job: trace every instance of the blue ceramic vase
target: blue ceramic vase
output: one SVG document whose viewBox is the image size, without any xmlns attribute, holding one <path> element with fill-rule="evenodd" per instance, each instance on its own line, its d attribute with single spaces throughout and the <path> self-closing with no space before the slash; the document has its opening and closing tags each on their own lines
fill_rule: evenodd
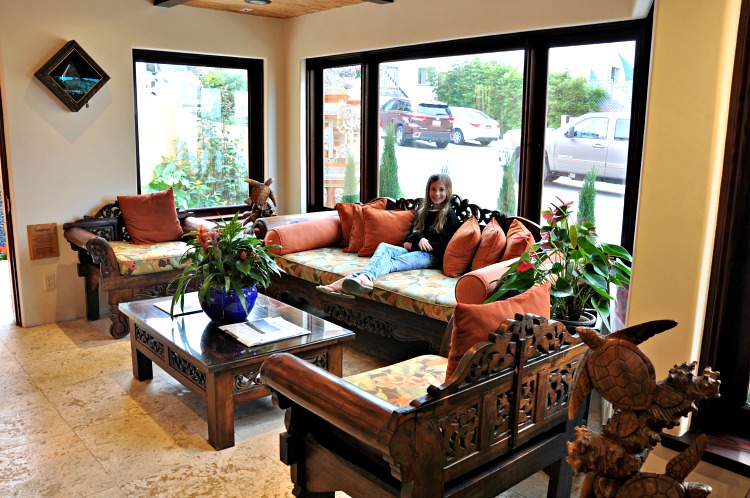
<svg viewBox="0 0 750 498">
<path fill-rule="evenodd" d="M 234 290 L 214 289 L 212 287 L 200 302 L 201 308 L 212 321 L 223 324 L 242 322 L 246 320 L 256 301 L 258 293 L 256 285 L 254 285 L 250 288 L 243 288 L 242 290 L 247 303 L 247 313 L 243 308 L 241 300 L 238 295 Z"/>
</svg>

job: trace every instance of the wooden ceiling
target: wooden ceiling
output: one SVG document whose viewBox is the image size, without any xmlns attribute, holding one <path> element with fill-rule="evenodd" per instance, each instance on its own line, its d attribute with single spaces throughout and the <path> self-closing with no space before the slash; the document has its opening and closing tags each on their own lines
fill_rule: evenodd
<svg viewBox="0 0 750 498">
<path fill-rule="evenodd" d="M 242 14 L 283 19 L 287 19 L 346 6 L 369 2 L 381 4 L 391 4 L 395 0 L 273 0 L 269 5 L 259 5 L 248 3 L 243 0 L 154 0 L 154 5 L 160 7 L 168 7 L 183 6 L 219 10 Z"/>
</svg>

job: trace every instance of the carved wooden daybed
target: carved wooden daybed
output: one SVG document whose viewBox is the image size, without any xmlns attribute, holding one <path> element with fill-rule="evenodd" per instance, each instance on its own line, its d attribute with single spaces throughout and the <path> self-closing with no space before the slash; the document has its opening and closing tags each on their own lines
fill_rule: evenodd
<svg viewBox="0 0 750 498">
<path fill-rule="evenodd" d="M 416 270 L 387 275 L 376 280 L 374 292 L 369 296 L 347 299 L 321 293 L 315 289 L 317 285 L 330 283 L 359 267 L 364 266 L 370 258 L 358 258 L 356 254 L 344 254 L 342 248 L 325 247 L 277 257 L 277 261 L 286 273 L 274 278 L 265 292 L 277 299 L 294 303 L 305 302 L 322 311 L 328 316 L 356 328 L 385 337 L 390 337 L 403 341 L 425 340 L 432 352 L 438 351 L 445 335 L 445 330 L 456 303 L 454 291 L 459 285 L 459 277 L 446 277 L 440 269 Z M 507 216 L 499 211 L 486 209 L 454 195 L 450 203 L 460 222 L 467 221 L 473 214 L 482 230 L 494 218 L 507 233 L 512 221 L 517 220 L 529 230 L 537 241 L 540 236 L 540 226 L 528 219 Z M 338 218 L 338 212 L 330 211 L 259 218 L 252 227 L 259 238 L 266 238 L 271 231 L 290 224 L 307 223 L 315 230 L 315 223 L 325 219 Z M 388 199 L 386 209 L 415 210 L 421 205 L 422 199 Z M 414 280 L 416 292 L 406 293 L 393 283 L 395 278 Z M 427 282 L 427 292 L 422 293 L 419 282 Z M 338 265 L 343 262 L 346 269 L 341 274 Z M 483 288 L 479 294 L 482 302 L 486 296 Z M 349 258 L 331 263 L 331 258 L 343 258 Z M 502 273 L 499 269 L 492 278 L 497 279 Z"/>
<path fill-rule="evenodd" d="M 64 225 L 64 236 L 79 256 L 78 275 L 84 278 L 84 284 L 86 303 L 86 314 L 88 321 L 100 319 L 99 302 L 99 290 L 106 292 L 112 323 L 109 330 L 111 335 L 116 338 L 121 338 L 128 334 L 127 318 L 119 312 L 118 305 L 122 302 L 169 295 L 168 285 L 171 279 L 180 273 L 178 262 L 186 248 L 184 242 L 163 243 L 166 249 L 147 272 L 135 271 L 131 268 L 126 268 L 120 256 L 120 262 L 110 242 L 120 243 L 129 241 L 130 237 L 117 202 L 105 205 L 94 214 Z M 196 230 L 199 225 L 206 225 L 211 223 L 192 216 L 193 213 L 178 210 L 177 214 L 184 233 Z"/>
<path fill-rule="evenodd" d="M 489 333 L 489 342 L 479 342 L 464 355 L 453 375 L 441 384 L 423 388 L 416 399 L 402 397 L 400 403 L 386 401 L 382 393 L 371 389 L 377 376 L 400 377 L 396 372 L 373 371 L 342 379 L 285 353 L 274 355 L 261 366 L 260 380 L 272 391 L 276 405 L 286 410 L 286 432 L 280 435 L 280 459 L 290 467 L 295 497 L 333 498 L 338 489 L 353 497 L 493 497 L 544 468 L 550 476 L 547 497 L 570 497 L 572 473 L 565 461 L 565 442 L 573 438 L 573 428 L 581 419 L 568 421 L 567 413 L 575 378 L 587 349 L 577 334 L 573 335 L 560 323 L 529 314 L 504 321 L 497 332 Z M 417 382 L 424 368 L 409 368 L 403 364 L 416 361 L 421 365 L 441 365 L 442 356 L 428 355 L 386 368 L 400 369 L 404 387 L 410 385 L 409 376 Z"/>
</svg>

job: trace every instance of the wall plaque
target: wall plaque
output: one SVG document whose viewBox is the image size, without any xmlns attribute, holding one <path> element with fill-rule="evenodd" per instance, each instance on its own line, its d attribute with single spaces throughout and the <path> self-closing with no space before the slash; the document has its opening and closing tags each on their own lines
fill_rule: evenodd
<svg viewBox="0 0 750 498">
<path fill-rule="evenodd" d="M 59 251 L 57 229 L 57 223 L 50 223 L 48 224 L 28 225 L 27 229 L 30 257 L 31 260 L 59 257 Z"/>
</svg>

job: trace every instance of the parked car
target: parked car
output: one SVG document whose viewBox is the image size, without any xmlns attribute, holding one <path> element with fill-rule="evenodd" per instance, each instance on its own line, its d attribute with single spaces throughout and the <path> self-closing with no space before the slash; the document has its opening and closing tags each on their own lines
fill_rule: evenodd
<svg viewBox="0 0 750 498">
<path fill-rule="evenodd" d="M 439 102 L 424 102 L 413 104 L 411 100 L 404 98 L 393 98 L 386 102 L 380 109 L 380 126 L 384 129 L 390 125 L 394 126 L 396 145 L 404 146 L 415 140 L 434 142 L 438 148 L 445 148 L 450 141 L 453 130 L 453 117 L 447 104 Z"/>
<path fill-rule="evenodd" d="M 547 135 L 545 146 L 544 173 L 545 181 L 552 181 L 562 176 L 579 179 L 584 177 L 591 168 L 596 168 L 598 180 L 624 183 L 626 173 L 630 125 L 630 114 L 619 112 L 604 112 L 602 113 L 591 113 L 572 119 L 564 126 Z"/>
<path fill-rule="evenodd" d="M 544 180 L 549 183 L 563 176 L 581 180 L 592 167 L 597 168 L 597 180 L 621 183 L 625 181 L 629 142 L 630 114 L 619 112 L 603 112 L 591 113 L 570 119 L 566 125 L 558 129 L 547 129 L 545 141 L 544 170 Z M 506 153 L 517 161 L 520 156 L 521 129 L 514 129 L 506 132 L 503 136 L 499 162 L 503 165 Z M 518 165 L 515 172 L 518 176 Z"/>
<path fill-rule="evenodd" d="M 477 141 L 483 146 L 487 146 L 492 142 L 498 140 L 500 135 L 500 130 L 498 122 L 479 110 L 471 108 L 450 106 L 450 110 L 454 119 L 454 129 L 451 141 L 455 144 L 465 144 L 466 140 Z"/>
</svg>

